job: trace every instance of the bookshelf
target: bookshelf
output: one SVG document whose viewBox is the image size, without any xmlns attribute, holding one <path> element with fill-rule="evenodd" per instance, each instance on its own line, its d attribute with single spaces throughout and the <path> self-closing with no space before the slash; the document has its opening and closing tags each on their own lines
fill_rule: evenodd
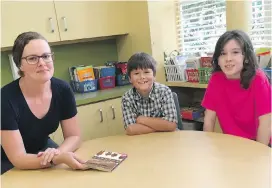
<svg viewBox="0 0 272 188">
<path fill-rule="evenodd" d="M 202 84 L 189 82 L 185 82 L 175 81 L 177 82 L 171 81 L 173 82 L 166 82 L 166 85 L 169 86 L 182 87 L 197 88 L 207 88 L 207 85 L 209 84 Z"/>
</svg>

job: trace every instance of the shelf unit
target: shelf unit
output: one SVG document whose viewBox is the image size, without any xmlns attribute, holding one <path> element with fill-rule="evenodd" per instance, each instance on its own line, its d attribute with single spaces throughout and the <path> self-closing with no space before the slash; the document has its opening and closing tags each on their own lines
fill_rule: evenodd
<svg viewBox="0 0 272 188">
<path fill-rule="evenodd" d="M 166 82 L 166 85 L 169 86 L 182 87 L 197 88 L 207 88 L 208 84 L 203 84 L 188 82 L 181 82 L 179 81 L 175 82 L 171 81 L 173 82 Z"/>
</svg>

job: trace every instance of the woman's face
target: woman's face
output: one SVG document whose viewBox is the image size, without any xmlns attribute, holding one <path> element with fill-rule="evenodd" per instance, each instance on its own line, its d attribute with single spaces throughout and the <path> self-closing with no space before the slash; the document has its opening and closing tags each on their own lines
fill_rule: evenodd
<svg viewBox="0 0 272 188">
<path fill-rule="evenodd" d="M 243 52 L 240 45 L 239 44 L 236 40 L 232 39 L 227 42 L 222 50 L 220 55 L 218 59 L 218 63 L 222 71 L 223 71 L 227 78 L 232 79 L 238 79 L 240 78 L 240 74 L 243 68 L 244 57 Z"/>
<path fill-rule="evenodd" d="M 45 40 L 39 39 L 34 39 L 36 40 L 31 40 L 25 47 L 22 56 L 21 61 L 21 65 L 20 70 L 24 72 L 24 77 L 41 83 L 44 83 L 52 78 L 53 74 L 54 74 L 53 57 L 51 50 L 48 44 Z"/>
</svg>

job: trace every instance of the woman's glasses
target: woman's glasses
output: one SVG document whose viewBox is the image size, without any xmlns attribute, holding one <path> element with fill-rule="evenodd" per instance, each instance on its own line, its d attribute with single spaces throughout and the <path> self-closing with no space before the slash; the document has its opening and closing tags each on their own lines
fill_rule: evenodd
<svg viewBox="0 0 272 188">
<path fill-rule="evenodd" d="M 41 57 L 45 63 L 51 63 L 53 61 L 54 57 L 54 53 L 53 52 L 51 53 L 47 53 L 40 56 L 33 55 L 25 56 L 27 57 L 23 57 L 20 59 L 24 59 L 28 62 L 26 63 L 33 65 L 38 63 Z"/>
</svg>

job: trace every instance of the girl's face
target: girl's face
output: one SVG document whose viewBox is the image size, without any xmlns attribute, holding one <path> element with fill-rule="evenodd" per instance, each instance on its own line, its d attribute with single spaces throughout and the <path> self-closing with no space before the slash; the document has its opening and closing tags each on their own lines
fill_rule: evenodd
<svg viewBox="0 0 272 188">
<path fill-rule="evenodd" d="M 218 59 L 218 63 L 222 71 L 223 71 L 227 78 L 232 79 L 238 79 L 240 78 L 240 74 L 243 68 L 244 57 L 243 52 L 240 45 L 239 44 L 236 40 L 232 39 L 227 42 L 221 52 L 221 54 Z"/>
</svg>

